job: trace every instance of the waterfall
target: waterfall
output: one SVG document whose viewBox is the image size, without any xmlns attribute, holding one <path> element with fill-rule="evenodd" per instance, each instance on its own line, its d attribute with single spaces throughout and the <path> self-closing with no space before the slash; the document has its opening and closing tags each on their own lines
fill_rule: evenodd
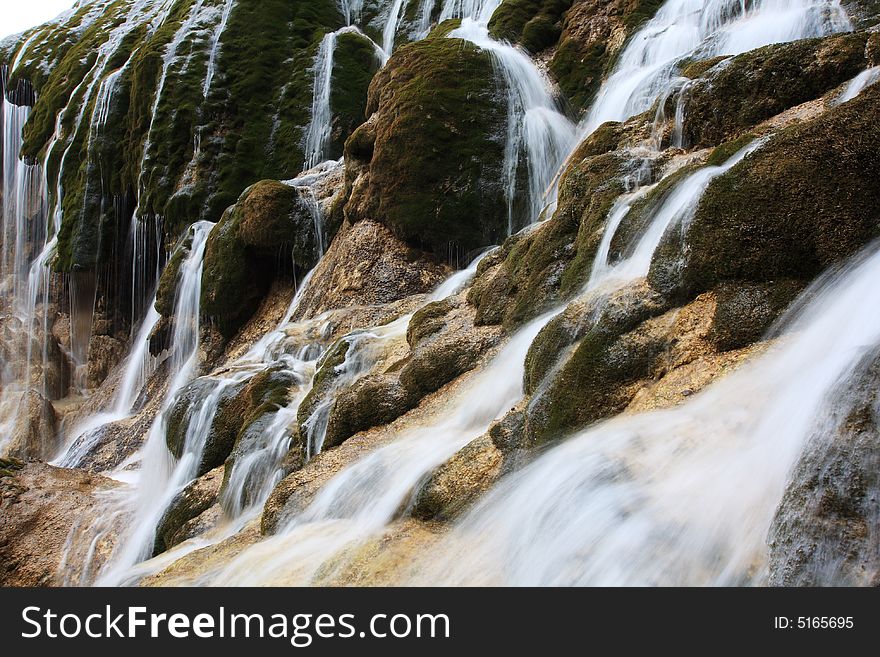
<svg viewBox="0 0 880 657">
<path fill-rule="evenodd" d="M 220 570 L 206 576 L 201 584 L 245 585 L 274 584 L 308 584 L 321 566 L 348 545 L 354 544 L 382 530 L 407 502 L 414 488 L 424 477 L 465 445 L 484 433 L 492 422 L 506 413 L 521 399 L 525 356 L 534 337 L 553 316 L 549 315 L 532 322 L 519 331 L 493 360 L 475 376 L 468 390 L 455 399 L 450 411 L 428 426 L 405 431 L 390 444 L 380 448 L 346 468 L 325 485 L 305 510 L 286 520 L 276 535 L 248 549 Z"/>
<path fill-rule="evenodd" d="M 383 63 L 387 58 L 384 52 L 356 27 L 349 26 L 324 35 L 318 49 L 313 70 L 314 74 L 313 93 L 310 120 L 305 136 L 304 151 L 305 157 L 304 170 L 309 170 L 328 160 L 332 130 L 332 112 L 331 101 L 334 58 L 338 37 L 343 34 L 356 34 L 370 41 L 375 46 L 377 59 Z"/>
<path fill-rule="evenodd" d="M 221 17 L 211 41 L 211 48 L 208 59 L 206 75 L 203 86 L 203 96 L 207 98 L 212 85 L 215 74 L 217 58 L 219 54 L 221 38 L 225 31 L 235 0 L 225 0 L 225 2 Z"/>
<path fill-rule="evenodd" d="M 791 41 L 851 29 L 851 25 L 838 0 L 758 0 L 747 4 L 737 0 L 667 0 L 652 19 L 630 39 L 612 73 L 602 86 L 582 126 L 582 133 L 586 136 L 606 121 L 623 121 L 650 108 L 658 96 L 673 82 L 677 64 L 685 59 L 707 59 L 720 55 L 736 55 L 768 44 Z"/>
<path fill-rule="evenodd" d="M 835 100 L 835 104 L 838 105 L 848 102 L 856 97 L 866 88 L 876 83 L 880 78 L 880 66 L 875 66 L 862 72 L 849 82 L 841 95 Z"/>
<path fill-rule="evenodd" d="M 457 18 L 464 19 L 470 19 L 476 22 L 482 23 L 487 25 L 496 9 L 501 5 L 502 0 L 444 0 L 439 18 L 439 22 Z"/>
<path fill-rule="evenodd" d="M 507 89 L 508 125 L 504 159 L 505 187 L 508 215 L 508 234 L 512 234 L 530 223 L 539 219 L 544 208 L 555 206 L 555 186 L 552 181 L 560 167 L 576 144 L 574 126 L 558 109 L 549 85 L 528 55 L 518 48 L 492 40 L 488 33 L 488 21 L 491 16 L 491 3 L 482 6 L 479 21 L 468 18 L 448 36 L 463 39 L 490 53 L 497 68 L 501 71 Z M 520 193 L 525 193 L 528 200 L 524 220 L 516 216 L 515 205 Z M 528 190 L 518 190 L 520 164 L 524 158 L 527 168 Z"/>
<path fill-rule="evenodd" d="M 784 323 L 785 331 L 771 351 L 675 409 L 616 418 L 582 433 L 548 453 L 502 484 L 465 518 L 446 543 L 444 553 L 433 552 L 428 580 L 442 584 L 571 585 L 725 585 L 762 584 L 765 578 L 767 532 L 791 470 L 814 428 L 822 425 L 835 405 L 843 383 L 880 342 L 880 299 L 875 281 L 880 274 L 880 257 L 875 246 L 842 271 L 823 278 L 802 296 L 806 303 Z"/>
<path fill-rule="evenodd" d="M 679 182 L 651 213 L 645 228 L 628 257 L 613 265 L 608 262 L 609 249 L 616 231 L 628 213 L 636 196 L 644 194 L 641 190 L 621 197 L 610 211 L 606 229 L 595 258 L 591 277 L 587 284 L 587 291 L 603 289 L 619 289 L 627 283 L 647 276 L 655 253 L 664 235 L 672 228 L 678 226 L 685 228 L 711 181 L 727 172 L 762 145 L 764 141 L 756 140 L 736 153 L 721 165 L 702 167 Z"/>
<path fill-rule="evenodd" d="M 157 524 L 171 500 L 192 479 L 200 454 L 193 453 L 188 443 L 186 457 L 174 465 L 166 444 L 168 416 L 180 391 L 196 376 L 198 363 L 200 300 L 204 255 L 208 237 L 215 224 L 201 220 L 192 226 L 192 248 L 181 265 L 176 294 L 174 325 L 168 359 L 171 376 L 161 411 L 153 423 L 146 441 L 136 459 L 141 462 L 136 487 L 121 490 L 122 499 L 114 502 L 126 509 L 131 518 L 128 533 L 113 553 L 112 568 L 126 568 L 150 556 Z"/>
<path fill-rule="evenodd" d="M 343 14 L 347 26 L 352 26 L 360 23 L 362 16 L 364 0 L 339 0 L 340 8 Z"/>
<path fill-rule="evenodd" d="M 383 29 L 382 40 L 382 50 L 390 57 L 393 51 L 395 42 L 396 34 L 402 19 L 401 13 L 403 8 L 404 0 L 394 0 L 390 6 L 388 15 Z"/>
</svg>

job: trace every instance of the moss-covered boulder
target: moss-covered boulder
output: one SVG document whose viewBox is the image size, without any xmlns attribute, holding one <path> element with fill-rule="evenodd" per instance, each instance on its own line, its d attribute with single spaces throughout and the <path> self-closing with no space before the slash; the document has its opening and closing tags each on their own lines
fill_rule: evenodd
<svg viewBox="0 0 880 657">
<path fill-rule="evenodd" d="M 661 0 L 575 0 L 563 19 L 563 30 L 556 50 L 550 62 L 550 71 L 558 82 L 560 89 L 576 111 L 581 112 L 588 108 L 603 79 L 611 70 L 628 37 L 646 21 L 650 19 L 662 4 Z"/>
<path fill-rule="evenodd" d="M 191 252 L 192 244 L 192 235 L 188 232 L 185 238 L 176 246 L 163 270 L 157 287 L 155 309 L 163 317 L 168 318 L 173 316 L 176 308 L 178 287 L 180 280 L 180 268 Z"/>
<path fill-rule="evenodd" d="M 223 475 L 222 468 L 216 468 L 204 474 L 190 483 L 179 493 L 174 498 L 158 523 L 154 548 L 154 555 L 160 554 L 182 542 L 181 530 L 186 524 L 206 511 L 217 502 Z"/>
<path fill-rule="evenodd" d="M 717 304 L 709 337 L 720 351 L 727 351 L 741 348 L 752 344 L 762 338 L 775 322 L 803 289 L 803 281 L 782 280 L 765 283 L 731 282 L 724 283 L 715 290 Z"/>
<path fill-rule="evenodd" d="M 466 42 L 455 39 L 433 38 L 401 47 L 371 83 L 367 110 L 372 119 L 353 134 L 345 148 L 352 194 L 345 208 L 346 217 L 353 222 L 370 219 L 384 223 L 399 239 L 447 258 L 451 250 L 465 253 L 500 241 L 507 228 L 502 169 L 507 117 L 506 101 L 489 54 Z"/>
<path fill-rule="evenodd" d="M 866 53 L 867 34 L 855 33 L 767 46 L 731 59 L 720 66 L 712 68 L 689 89 L 683 132 L 688 143 L 700 147 L 717 144 L 789 108 L 820 96 L 855 76 L 867 66 Z"/>
<path fill-rule="evenodd" d="M 203 315 L 216 325 L 224 337 L 229 338 L 251 317 L 276 276 L 286 271 L 306 272 L 314 266 L 320 256 L 318 235 L 313 214 L 296 188 L 274 181 L 262 181 L 247 189 L 212 231 L 206 245 L 202 283 L 201 310 Z"/>
<path fill-rule="evenodd" d="M 658 249 L 648 278 L 654 288 L 666 294 L 688 299 L 727 280 L 765 282 L 787 279 L 809 281 L 827 267 L 850 256 L 880 233 L 880 185 L 880 160 L 876 157 L 880 144 L 880 87 L 872 86 L 855 99 L 812 120 L 785 129 L 736 166 L 710 184 L 684 234 L 679 230 L 668 231 Z"/>
<path fill-rule="evenodd" d="M 512 326 L 532 318 L 580 290 L 586 282 L 599 244 L 608 214 L 616 198 L 625 190 L 624 179 L 630 169 L 630 158 L 624 152 L 606 152 L 591 154 L 606 147 L 604 131 L 600 131 L 576 152 L 560 183 L 558 208 L 551 219 L 529 234 L 515 236 L 502 248 L 503 260 L 500 265 L 479 271 L 468 298 L 477 308 L 477 323 L 482 324 L 502 323 Z M 593 138 L 602 144 L 594 147 Z"/>
<path fill-rule="evenodd" d="M 519 44 L 530 52 L 538 53 L 556 44 L 562 32 L 562 20 L 565 13 L 572 5 L 572 0 L 508 0 L 500 5 L 493 15 L 489 24 L 489 32 L 493 38 Z"/>
<path fill-rule="evenodd" d="M 345 142 L 355 129 L 364 122 L 367 102 L 367 90 L 381 63 L 375 44 L 360 34 L 352 32 L 344 32 L 337 37 L 331 80 L 330 104 L 331 112 L 331 129 L 328 159 L 338 159 L 343 155 Z"/>
<path fill-rule="evenodd" d="M 245 388 L 243 384 L 220 386 L 217 381 L 202 378 L 195 380 L 180 391 L 168 415 L 166 430 L 166 443 L 171 454 L 176 458 L 181 458 L 187 448 L 187 441 L 193 422 L 199 414 L 204 405 L 214 403 L 216 407 L 207 435 L 201 448 L 201 460 L 196 470 L 199 476 L 223 464 L 233 447 L 244 418 L 242 413 L 247 411 L 249 406 L 241 401 Z"/>
</svg>

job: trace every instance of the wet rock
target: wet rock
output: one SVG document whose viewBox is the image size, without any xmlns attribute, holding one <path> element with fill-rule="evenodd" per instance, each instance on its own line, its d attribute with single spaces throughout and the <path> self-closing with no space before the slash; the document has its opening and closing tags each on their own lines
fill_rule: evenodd
<svg viewBox="0 0 880 657">
<path fill-rule="evenodd" d="M 18 416 L 7 447 L 8 454 L 29 461 L 53 459 L 60 446 L 57 417 L 52 404 L 36 391 L 30 390 L 23 398 L 20 403 Z"/>
<path fill-rule="evenodd" d="M 537 316 L 565 298 L 574 295 L 586 283 L 608 214 L 615 200 L 624 190 L 623 180 L 630 170 L 630 158 L 621 152 L 590 154 L 607 147 L 601 134 L 594 142 L 592 137 L 573 155 L 560 183 L 558 208 L 553 217 L 526 235 L 512 237 L 503 247 L 504 260 L 496 266 L 479 271 L 468 297 L 477 309 L 477 324 L 501 324 L 514 326 Z"/>
<path fill-rule="evenodd" d="M 709 72 L 688 91 L 684 131 L 687 143 L 703 147 L 716 144 L 789 108 L 820 96 L 855 76 L 866 67 L 865 50 L 867 35 L 861 33 L 841 35 L 768 46 L 733 58 Z"/>
<path fill-rule="evenodd" d="M 326 254 L 317 267 L 301 299 L 295 319 L 315 317 L 331 309 L 387 304 L 409 296 L 428 292 L 441 283 L 450 273 L 449 268 L 404 243 L 379 223 L 365 220 L 343 226 Z"/>
<path fill-rule="evenodd" d="M 723 284 L 714 291 L 717 301 L 715 314 L 709 337 L 720 351 L 727 351 L 741 348 L 759 341 L 803 289 L 803 283 L 796 281 L 781 281 L 762 284 L 739 283 L 733 282 Z"/>
<path fill-rule="evenodd" d="M 630 35 L 646 21 L 650 19 L 662 4 L 661 0 L 574 0 L 563 21 L 563 29 L 558 47 L 550 63 L 550 69 L 559 84 L 560 89 L 576 110 L 583 111 L 589 106 L 604 77 L 610 70 Z"/>
<path fill-rule="evenodd" d="M 274 279 L 280 272 L 294 270 L 302 275 L 312 268 L 320 256 L 315 222 L 307 204 L 296 188 L 274 181 L 262 181 L 248 188 L 212 231 L 206 246 L 202 284 L 201 309 L 227 339 L 232 337 L 253 314 L 268 291 Z"/>
<path fill-rule="evenodd" d="M 371 83 L 367 111 L 372 119 L 353 134 L 346 147 L 347 178 L 352 190 L 344 212 L 350 222 L 372 220 L 384 224 L 398 239 L 447 259 L 452 252 L 465 255 L 481 247 L 499 243 L 507 228 L 507 216 L 503 185 L 503 166 L 507 111 L 506 100 L 489 54 L 460 39 L 431 38 L 399 48 Z"/>
<path fill-rule="evenodd" d="M 880 362 L 874 352 L 854 377 L 834 395 L 835 405 L 828 419 L 810 439 L 800 457 L 774 519 L 769 535 L 769 584 L 777 586 L 880 586 L 880 434 L 880 424 L 877 413 L 877 383 L 880 376 Z"/>
<path fill-rule="evenodd" d="M 157 527 L 154 555 L 159 554 L 171 548 L 190 537 L 185 535 L 192 531 L 193 527 L 187 527 L 185 531 L 180 533 L 186 524 L 200 516 L 217 502 L 223 480 L 223 467 L 211 471 L 196 479 L 184 488 L 169 505 Z"/>
<path fill-rule="evenodd" d="M 110 373 L 123 358 L 126 350 L 125 344 L 114 337 L 103 335 L 95 335 L 90 339 L 87 379 L 87 385 L 89 389 L 96 389 L 106 380 Z"/>
<path fill-rule="evenodd" d="M 875 156 L 880 144 L 880 87 L 872 86 L 851 101 L 806 122 L 784 129 L 766 144 L 709 185 L 691 221 L 681 230 L 668 230 L 655 255 L 649 276 L 650 285 L 666 295 L 688 299 L 727 280 L 742 280 L 760 283 L 788 279 L 808 281 L 833 264 L 851 256 L 880 233 L 876 217 L 880 202 L 880 187 L 875 183 L 880 175 L 880 160 Z"/>
<path fill-rule="evenodd" d="M 540 445 L 563 438 L 576 430 L 623 411 L 642 387 L 652 380 L 661 379 L 667 372 L 716 352 L 708 337 L 716 306 L 713 295 L 703 295 L 690 304 L 645 320 L 632 329 L 627 329 L 628 321 L 618 325 L 624 332 L 609 330 L 613 324 L 599 323 L 586 332 L 570 353 L 551 374 L 529 404 L 526 431 L 530 443 Z"/>
<path fill-rule="evenodd" d="M 507 0 L 495 11 L 489 24 L 489 32 L 494 39 L 519 44 L 532 53 L 538 53 L 556 43 L 562 33 L 563 16 L 572 4 L 572 0 Z"/>
<path fill-rule="evenodd" d="M 452 458 L 437 469 L 417 494 L 413 514 L 416 518 L 425 519 L 447 520 L 457 516 L 487 491 L 500 475 L 502 470 L 502 453 L 495 445 L 489 435 L 485 435 L 469 443 Z"/>
</svg>

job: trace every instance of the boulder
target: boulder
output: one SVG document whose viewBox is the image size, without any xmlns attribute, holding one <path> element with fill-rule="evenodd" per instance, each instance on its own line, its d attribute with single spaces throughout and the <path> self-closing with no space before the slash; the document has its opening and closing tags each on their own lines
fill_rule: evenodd
<svg viewBox="0 0 880 657">
<path fill-rule="evenodd" d="M 699 147 L 715 145 L 791 107 L 819 97 L 855 76 L 867 67 L 866 52 L 867 34 L 855 33 L 767 46 L 727 60 L 722 65 L 709 68 L 687 92 L 684 134 L 687 143 Z"/>
<path fill-rule="evenodd" d="M 506 96 L 494 68 L 491 56 L 465 41 L 447 38 L 431 38 L 399 48 L 371 83 L 367 108 L 370 120 L 353 133 L 346 146 L 346 165 L 351 194 L 345 208 L 345 216 L 351 223 L 369 219 L 384 224 L 396 237 L 411 245 L 446 258 L 452 253 L 468 254 L 478 248 L 499 243 L 507 230 L 507 216 L 502 179 L 507 116 Z"/>
<path fill-rule="evenodd" d="M 877 218 L 880 207 L 880 160 L 875 156 L 880 146 L 880 86 L 866 88 L 858 97 L 811 120 L 786 128 L 725 174 L 714 179 L 705 192 L 691 220 L 678 229 L 667 231 L 653 259 L 648 282 L 664 295 L 686 300 L 731 279 L 759 283 L 782 280 L 810 281 L 828 267 L 852 255 L 880 234 Z"/>
<path fill-rule="evenodd" d="M 223 478 L 223 468 L 219 467 L 206 473 L 188 484 L 171 502 L 157 526 L 154 550 L 154 555 L 165 552 L 189 537 L 181 533 L 181 529 L 217 503 Z"/>
</svg>

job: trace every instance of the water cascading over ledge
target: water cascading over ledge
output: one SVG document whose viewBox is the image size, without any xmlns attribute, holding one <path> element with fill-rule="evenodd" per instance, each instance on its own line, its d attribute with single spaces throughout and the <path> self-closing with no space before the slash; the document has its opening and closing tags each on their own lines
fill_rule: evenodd
<svg viewBox="0 0 880 657">
<path fill-rule="evenodd" d="M 124 481 L 103 516 L 120 524 L 78 524 L 64 563 L 89 562 L 81 582 L 134 583 L 181 559 L 165 576 L 189 583 L 338 583 L 371 581 L 370 550 L 433 551 L 432 522 L 447 526 L 535 448 L 579 434 L 585 423 L 683 401 L 764 350 L 763 331 L 817 274 L 865 243 L 858 213 L 831 189 L 842 233 L 826 240 L 826 203 L 803 207 L 785 185 L 801 185 L 797 161 L 809 161 L 822 187 L 834 168 L 850 172 L 852 201 L 873 208 L 870 188 L 861 182 L 873 169 L 856 144 L 829 149 L 829 137 L 855 129 L 870 143 L 873 90 L 862 73 L 876 66 L 864 32 L 833 39 L 821 35 L 844 27 L 835 3 L 823 3 L 829 22 L 811 22 L 807 3 L 793 3 L 788 25 L 763 2 L 746 19 L 732 2 L 721 31 L 704 33 L 705 43 L 665 48 L 662 25 L 682 4 L 672 2 L 652 19 L 653 6 L 614 36 L 625 63 L 635 51 L 657 55 L 635 71 L 645 84 L 618 98 L 603 89 L 580 127 L 581 145 L 544 138 L 526 115 L 559 116 L 556 94 L 529 57 L 555 41 L 559 48 L 540 56 L 574 112 L 583 108 L 560 64 L 588 15 L 543 9 L 530 20 L 510 16 L 502 2 L 474 26 L 425 31 L 440 15 L 494 3 L 338 3 L 339 14 L 315 33 L 302 61 L 313 68 L 326 35 L 355 36 L 372 58 L 380 41 L 393 51 L 364 102 L 371 114 L 342 151 L 325 137 L 340 107 L 310 75 L 289 79 L 283 94 L 301 93 L 309 109 L 299 127 L 315 126 L 315 160 L 331 159 L 305 176 L 293 168 L 235 190 L 236 203 L 213 230 L 179 240 L 171 203 L 158 212 L 154 184 L 169 157 L 161 152 L 163 90 L 193 62 L 202 62 L 197 116 L 229 82 L 223 65 L 224 39 L 235 37 L 246 2 L 196 3 L 177 13 L 173 2 L 154 48 L 158 93 L 144 100 L 151 124 L 139 139 L 134 189 L 146 216 L 161 217 L 175 248 L 153 299 L 143 290 L 145 320 L 133 335 L 117 400 L 92 417 L 62 463 L 107 472 Z M 477 183 L 478 201 L 499 214 L 492 230 L 469 242 L 435 219 L 455 197 L 416 178 L 439 170 L 435 144 L 443 142 L 452 173 L 473 153 L 448 137 L 460 134 L 466 103 L 448 104 L 444 78 L 473 81 L 488 102 L 475 132 L 493 172 L 522 167 L 505 189 Z M 819 39 L 749 51 L 740 57 L 718 44 L 773 16 L 773 31 Z M 181 201 L 200 184 L 200 162 L 211 153 L 211 132 L 199 129 L 186 137 L 184 186 L 171 194 Z M 198 354 L 192 367 L 172 366 L 181 381 L 158 389 L 178 327 L 198 328 Z M 433 294 L 428 291 L 450 273 L 437 259 L 461 264 L 556 204 L 556 213 L 512 238 Z M 532 557 L 520 569 L 516 543 L 490 552 L 518 573 L 511 581 L 563 581 Z M 79 270 L 67 285 L 80 308 L 101 307 L 100 278 Z M 388 156 L 403 137 L 417 139 L 428 166 L 405 166 L 388 175 Z M 749 236 L 754 215 L 779 234 L 763 244 L 743 238 L 740 258 L 729 257 L 733 233 Z M 100 78 L 94 98 L 113 99 L 126 86 L 124 65 Z M 681 560 L 700 564 L 703 555 L 689 523 L 682 522 Z M 451 557 L 467 573 L 444 572 L 470 584 L 494 570 L 474 556 L 474 563 Z M 228 540 L 243 554 L 199 571 L 200 546 L 222 555 Z M 800 245 L 784 242 L 785 220 L 795 207 L 805 223 Z M 529 188 L 531 209 L 511 222 L 511 192 Z M 271 137 L 301 150 L 306 135 L 277 124 Z M 408 75 L 437 82 L 408 106 Z M 92 562 L 74 543 L 83 531 L 104 547 Z M 768 103 L 761 84 L 737 87 L 743 70 L 751 80 L 774 80 L 779 88 Z M 173 44 L 193 29 L 196 47 L 180 62 Z M 147 422 L 155 429 L 143 451 L 127 439 Z M 197 296 L 191 258 L 204 246 L 205 259 Z M 781 547 L 800 521 L 780 513 Z M 513 88 L 519 63 L 538 94 Z M 329 86 L 345 77 L 348 65 L 334 56 Z M 259 207 L 280 207 L 265 224 L 247 218 Z M 250 297 L 248 273 L 272 269 Z M 114 105 L 101 101 L 89 120 L 91 130 Z M 550 152 L 564 167 L 528 168 Z M 469 541 L 466 523 L 442 551 Z M 654 574 L 633 568 L 620 579 L 649 580 Z M 606 110 L 617 119 L 599 126 L 590 122 Z M 764 481 L 782 487 L 781 467 Z M 796 269 L 787 253 L 808 253 Z M 433 135 L 431 122 L 439 116 L 446 129 Z M 776 199 L 761 194 L 769 175 Z M 395 213 L 391 201 L 409 203 L 408 211 Z M 150 280 L 150 264 L 131 279 Z M 507 50 L 501 39 L 519 43 L 525 50 Z M 550 485 L 550 504 L 564 509 Z M 524 536 L 536 528 L 511 523 Z M 185 287 L 188 311 L 177 307 Z M 542 489 L 529 495 L 540 508 Z M 266 541 L 255 526 L 260 512 Z M 222 266 L 245 262 L 240 272 Z"/>
</svg>

